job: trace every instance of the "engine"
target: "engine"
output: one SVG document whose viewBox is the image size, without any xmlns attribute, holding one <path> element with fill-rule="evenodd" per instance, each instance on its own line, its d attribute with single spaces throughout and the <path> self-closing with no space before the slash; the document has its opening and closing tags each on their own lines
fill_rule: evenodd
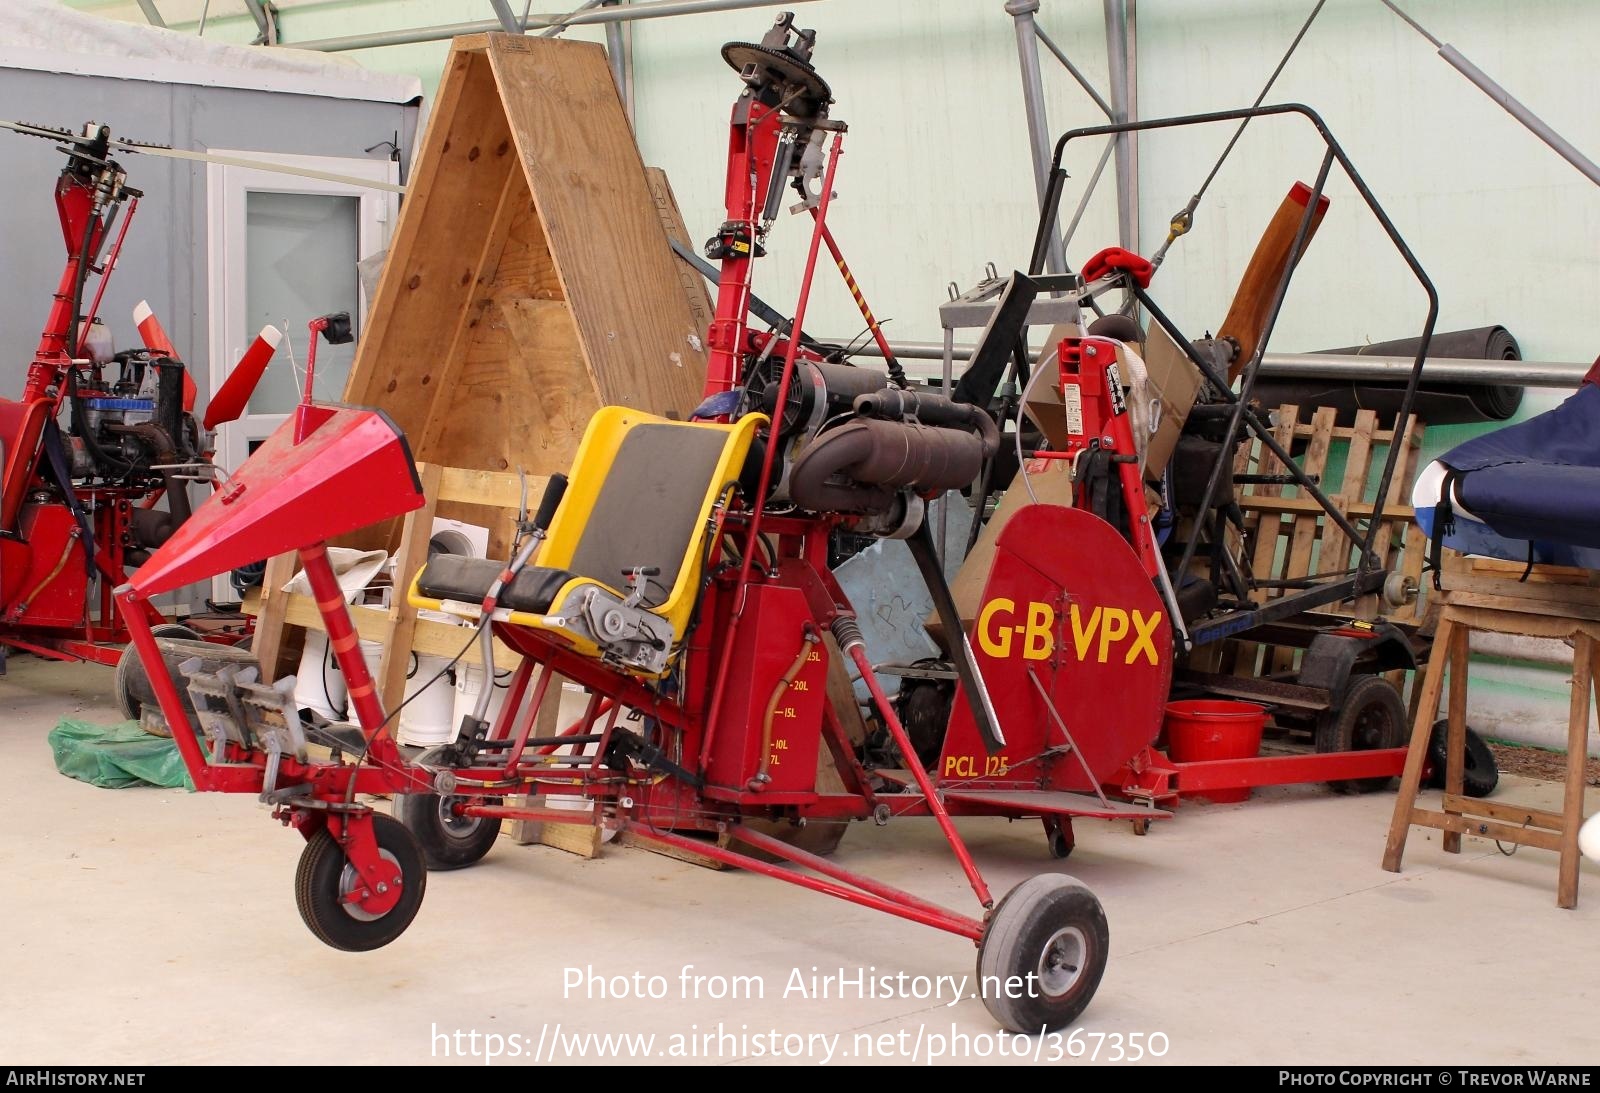
<svg viewBox="0 0 1600 1093">
<path fill-rule="evenodd" d="M 110 354 L 107 338 L 90 338 L 88 360 L 75 363 L 67 378 L 66 400 L 70 409 L 67 445 L 70 474 L 77 489 L 111 489 L 137 495 L 165 489 L 167 510 L 139 508 L 132 513 L 128 560 L 138 563 L 150 549 L 160 545 L 191 512 L 186 482 L 173 476 L 175 467 L 200 461 L 204 453 L 204 438 L 195 417 L 184 408 L 186 387 L 190 385 L 184 362 L 142 349 Z"/>
</svg>

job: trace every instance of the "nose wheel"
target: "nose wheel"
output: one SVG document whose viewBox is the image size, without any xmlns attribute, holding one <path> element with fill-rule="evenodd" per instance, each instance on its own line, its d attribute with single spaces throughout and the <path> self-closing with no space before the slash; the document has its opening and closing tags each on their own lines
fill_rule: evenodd
<svg viewBox="0 0 1600 1093">
<path fill-rule="evenodd" d="M 421 849 L 407 828 L 394 818 L 376 812 L 370 816 L 370 835 L 356 827 L 351 839 L 375 839 L 375 879 L 365 878 L 348 856 L 345 845 L 325 826 L 309 840 L 300 858 L 295 880 L 296 902 L 302 918 L 315 937 L 334 948 L 349 951 L 369 951 L 386 945 L 404 933 L 420 907 L 426 884 L 426 870 Z"/>
<path fill-rule="evenodd" d="M 1105 970 L 1110 936 L 1103 908 L 1090 890 L 1075 879 L 1061 874 L 1043 874 L 1026 880 L 1011 890 L 991 914 L 980 942 L 977 968 L 982 1000 L 993 1018 L 1012 1032 L 1034 1034 L 1063 1027 L 1077 1017 L 1091 1001 Z"/>
</svg>

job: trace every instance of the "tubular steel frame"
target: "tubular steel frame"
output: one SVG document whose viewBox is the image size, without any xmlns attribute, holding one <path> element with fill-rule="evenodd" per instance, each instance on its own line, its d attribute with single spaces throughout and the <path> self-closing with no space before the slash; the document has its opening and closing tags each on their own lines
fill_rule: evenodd
<svg viewBox="0 0 1600 1093">
<path fill-rule="evenodd" d="M 1188 338 L 1142 288 L 1130 286 L 1138 299 L 1233 410 L 1225 431 L 1224 451 L 1246 428 L 1280 459 L 1286 471 L 1361 550 L 1356 572 L 1276 599 L 1259 607 L 1238 610 L 1194 626 L 1190 634 L 1195 645 L 1220 640 L 1261 624 L 1382 588 L 1385 577 L 1373 550 L 1407 426 L 1438 315 L 1438 296 L 1434 285 L 1343 148 L 1318 113 L 1303 104 L 1292 103 L 1072 129 L 1057 140 L 1030 263 L 1030 275 L 1044 269 L 1067 176 L 1061 164 L 1067 145 L 1076 139 L 1296 114 L 1310 122 L 1324 143 L 1325 151 L 1282 278 L 1275 291 L 1262 338 L 1243 370 L 1239 393 L 1193 348 Z M 1427 311 L 1394 426 L 1394 437 L 1384 463 L 1373 513 L 1361 531 L 1304 472 L 1258 417 L 1248 412 L 1250 395 L 1309 232 L 1314 210 L 1335 162 L 1351 182 L 1427 296 Z M 1212 470 L 1199 511 L 1208 512 L 1231 462 L 1221 458 Z M 1185 573 L 1197 551 L 1198 533 L 1188 541 L 1176 572 Z"/>
</svg>

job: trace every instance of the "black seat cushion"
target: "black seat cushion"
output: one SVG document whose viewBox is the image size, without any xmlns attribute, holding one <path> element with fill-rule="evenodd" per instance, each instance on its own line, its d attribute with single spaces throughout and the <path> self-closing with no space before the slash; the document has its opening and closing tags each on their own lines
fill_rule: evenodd
<svg viewBox="0 0 1600 1093">
<path fill-rule="evenodd" d="M 445 554 L 430 558 L 419 577 L 418 588 L 423 594 L 434 599 L 480 603 L 506 566 L 504 562 Z M 557 593 L 573 576 L 569 571 L 528 565 L 503 591 L 498 601 L 501 606 L 524 612 L 539 613 L 547 611 Z"/>
</svg>

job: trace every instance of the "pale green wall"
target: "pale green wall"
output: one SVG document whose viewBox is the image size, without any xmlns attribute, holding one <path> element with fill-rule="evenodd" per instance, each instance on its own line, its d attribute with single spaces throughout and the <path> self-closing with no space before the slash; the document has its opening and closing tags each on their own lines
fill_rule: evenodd
<svg viewBox="0 0 1600 1093">
<path fill-rule="evenodd" d="M 1437 58 L 1427 43 L 1373 0 L 1331 0 L 1271 98 L 1316 106 L 1343 140 L 1441 289 L 1443 328 L 1502 320 L 1519 336 L 1530 358 L 1592 358 L 1588 304 L 1600 291 L 1600 264 L 1592 260 L 1600 194 Z M 819 29 L 817 63 L 837 91 L 836 114 L 851 123 L 835 212 L 837 231 L 869 296 L 899 338 L 934 338 L 946 282 L 970 283 L 990 259 L 1003 267 L 1024 263 L 1034 210 L 1011 23 L 1000 0 L 823 0 L 795 5 L 800 23 Z M 755 10 L 639 22 L 634 38 L 639 139 L 647 160 L 668 169 L 694 234 L 709 233 L 719 219 L 727 111 L 738 85 L 716 53 L 723 40 L 759 35 L 772 12 Z M 1579 0 L 1406 0 L 1412 13 L 1502 81 L 1580 146 L 1600 156 L 1599 81 L 1592 54 L 1600 39 L 1600 5 Z M 1311 4 L 1308 0 L 1146 0 L 1138 6 L 1140 110 L 1147 116 L 1241 105 L 1251 100 Z M 1290 183 L 1315 172 L 1316 148 L 1300 124 L 1281 120 L 1248 133 L 1198 215 L 1194 232 L 1174 248 L 1156 286 L 1178 320 L 1197 329 L 1218 322 L 1263 223 Z M 1333 181 L 1334 207 L 1306 259 L 1276 342 L 1287 350 L 1406 335 L 1420 319 L 1420 297 L 1343 180 Z M 281 0 L 285 41 L 490 17 L 485 0 Z M 1183 204 L 1227 136 L 1220 127 L 1146 136 L 1142 162 L 1145 247 L 1158 243 L 1167 215 Z M 1101 5 L 1093 0 L 1044 0 L 1040 22 L 1103 88 L 1105 75 Z M 434 43 L 344 54 L 371 67 L 418 74 L 431 91 L 447 46 Z M 801 224 L 781 224 L 761 285 L 787 309 L 804 240 Z M 1053 130 L 1097 122 L 1097 113 L 1063 71 L 1044 58 Z M 1105 184 L 1069 257 L 1077 262 L 1114 238 L 1112 189 Z M 255 29 L 236 0 L 215 0 L 207 35 L 247 41 Z M 849 299 L 827 284 L 817 302 L 818 328 L 842 334 L 855 329 Z M 1098 150 L 1085 145 L 1072 157 L 1068 201 L 1074 201 Z M 73 0 L 75 6 L 120 15 L 134 6 L 120 0 Z M 159 0 L 165 9 L 190 14 L 200 0 Z"/>
</svg>

